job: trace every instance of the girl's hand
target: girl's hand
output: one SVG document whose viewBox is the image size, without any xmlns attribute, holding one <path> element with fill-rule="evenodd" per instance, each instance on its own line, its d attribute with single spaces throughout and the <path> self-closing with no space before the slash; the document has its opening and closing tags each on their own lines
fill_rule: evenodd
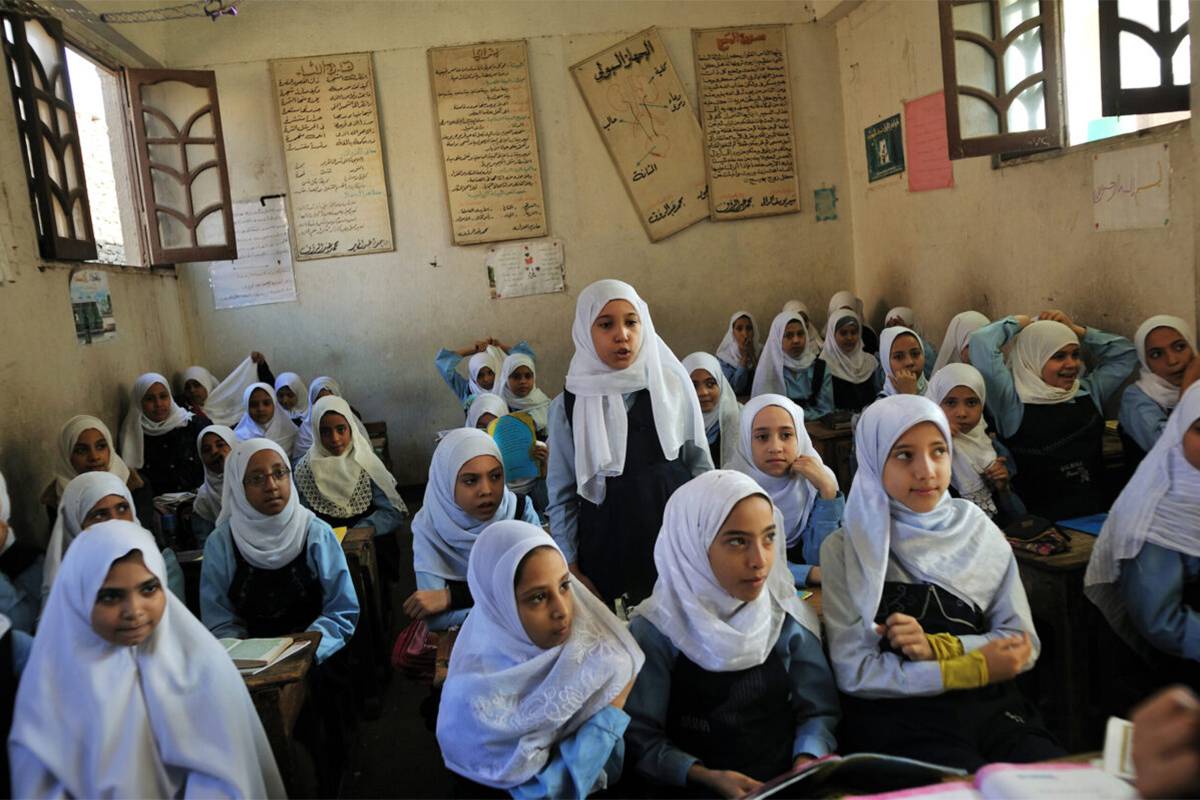
<svg viewBox="0 0 1200 800">
<path fill-rule="evenodd" d="M 890 379 L 897 393 L 906 394 L 918 394 L 919 377 L 917 373 L 907 370 L 900 370 L 893 373 Z"/>
<path fill-rule="evenodd" d="M 617 696 L 609 704 L 622 711 L 634 684 L 636 679 L 636 675 L 635 678 L 631 679 Z"/>
<path fill-rule="evenodd" d="M 1009 477 L 1009 473 L 1007 469 L 1005 457 L 1000 456 L 987 467 L 983 473 L 983 477 L 992 483 L 997 490 L 1004 490 L 1007 486 Z"/>
<path fill-rule="evenodd" d="M 506 353 L 512 350 L 512 345 L 507 345 L 495 338 L 490 337 L 486 340 L 488 345 L 496 346 Z"/>
<path fill-rule="evenodd" d="M 839 490 L 836 480 L 825 468 L 820 460 L 811 456 L 797 456 L 789 467 L 789 474 L 802 477 L 815 487 L 823 499 L 829 500 L 835 498 Z"/>
<path fill-rule="evenodd" d="M 601 595 L 594 583 L 580 569 L 577 563 L 570 563 L 569 570 L 574 577 L 586 588 L 594 595 L 599 598 Z"/>
<path fill-rule="evenodd" d="M 250 357 L 253 363 L 257 364 L 265 362 L 265 358 L 261 352 L 257 351 L 253 351 L 250 353 Z"/>
<path fill-rule="evenodd" d="M 1081 338 L 1086 334 L 1086 329 L 1074 323 L 1070 317 L 1061 310 L 1052 309 L 1044 311 L 1039 314 L 1039 320 L 1050 320 L 1059 322 L 1072 329 L 1075 334 Z"/>
<path fill-rule="evenodd" d="M 1193 358 L 1186 368 L 1182 380 L 1181 387 L 1181 391 L 1186 391 L 1190 385 L 1200 379 L 1200 358 Z"/>
<path fill-rule="evenodd" d="M 1034 321 L 1030 316 L 1022 314 L 1012 315 L 1019 325 L 1019 329 L 1022 329 L 1026 327 Z"/>
<path fill-rule="evenodd" d="M 9 531 L 8 525 L 4 521 L 0 520 L 0 549 L 2 549 L 7 542 Z"/>
<path fill-rule="evenodd" d="M 749 338 L 739 345 L 741 365 L 746 368 L 750 368 L 754 366 L 755 360 L 755 355 L 752 341 Z"/>
<path fill-rule="evenodd" d="M 531 458 L 541 466 L 544 471 L 548 458 L 548 445 L 539 441 L 534 444 L 531 448 L 530 453 Z"/>
<path fill-rule="evenodd" d="M 912 661 L 934 661 L 936 657 L 919 622 L 913 617 L 898 612 L 892 614 L 886 619 L 884 624 L 875 626 L 876 633 L 886 637 L 892 649 L 900 652 Z"/>
<path fill-rule="evenodd" d="M 806 585 L 819 587 L 822 581 L 820 567 L 818 566 L 812 566 L 806 578 Z"/>
<path fill-rule="evenodd" d="M 885 320 L 884 327 L 890 327 L 903 326 L 905 325 L 904 321 L 898 316 L 894 316 Z"/>
<path fill-rule="evenodd" d="M 450 603 L 450 589 L 423 590 L 417 590 L 404 601 L 403 608 L 404 613 L 412 619 L 419 620 L 441 613 L 449 609 Z"/>
<path fill-rule="evenodd" d="M 1195 694 L 1183 686 L 1174 686 L 1159 692 L 1136 708 L 1131 718 L 1134 724 L 1132 756 L 1136 773 L 1136 787 L 1140 796 L 1146 798 L 1195 796 L 1200 794 L 1200 705 Z"/>
<path fill-rule="evenodd" d="M 688 771 L 689 779 L 706 787 L 722 798 L 739 798 L 759 788 L 762 784 L 754 779 L 739 772 L 731 770 L 711 770 L 697 763 L 691 766 Z"/>
<path fill-rule="evenodd" d="M 1032 653 L 1032 645 L 1027 632 L 1019 635 L 990 641 L 980 649 L 988 667 L 989 685 L 1014 679 L 1028 661 Z"/>
</svg>

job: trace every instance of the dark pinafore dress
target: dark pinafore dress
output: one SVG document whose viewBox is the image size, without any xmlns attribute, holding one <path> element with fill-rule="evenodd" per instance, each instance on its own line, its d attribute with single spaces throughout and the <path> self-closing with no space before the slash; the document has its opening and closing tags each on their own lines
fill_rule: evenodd
<svg viewBox="0 0 1200 800">
<path fill-rule="evenodd" d="M 841 693 L 843 719 L 837 734 L 840 752 L 875 752 L 924 760 L 973 772 L 987 763 L 998 761 L 1026 763 L 1065 756 L 1066 752 L 1043 726 L 1033 706 L 1025 701 L 1013 680 L 972 689 L 950 690 L 936 696 L 893 698 L 860 698 Z M 957 636 L 983 634 L 989 631 L 982 610 L 934 584 L 886 582 L 875 622 L 880 624 L 896 611 L 916 617 L 927 634 L 948 633 Z M 881 639 L 880 652 L 893 652 L 885 639 Z"/>
<path fill-rule="evenodd" d="M 1103 443 L 1104 419 L 1089 396 L 1081 396 L 1068 402 L 1053 404 L 1024 404 L 1022 422 L 1015 435 L 1003 440 L 1021 468 L 1012 478 L 1013 491 L 1022 499 L 1029 513 L 1054 521 L 1093 514 L 1107 509 L 1104 486 Z"/>
<path fill-rule="evenodd" d="M 628 426 L 623 475 L 606 478 L 606 493 L 603 503 L 596 505 L 580 497 L 577 520 L 578 566 L 595 584 L 605 602 L 611 605 L 616 598 L 626 595 L 628 604 L 637 603 L 651 594 L 657 575 L 653 557 L 654 545 L 661 527 L 665 503 L 676 489 L 692 478 L 681 458 L 667 460 L 658 439 L 649 391 L 644 389 L 636 393 L 634 405 L 627 412 Z M 564 407 L 567 419 L 573 427 L 574 394 L 564 391 Z"/>
<path fill-rule="evenodd" d="M 831 378 L 835 410 L 858 412 L 874 401 L 877 393 L 873 379 L 869 377 L 860 383 L 854 383 L 840 378 L 835 375 Z"/>
</svg>

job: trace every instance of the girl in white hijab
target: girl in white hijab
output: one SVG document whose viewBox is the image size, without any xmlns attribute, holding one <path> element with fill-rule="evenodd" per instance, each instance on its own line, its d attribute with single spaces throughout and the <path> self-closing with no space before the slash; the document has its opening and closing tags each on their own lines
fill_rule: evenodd
<svg viewBox="0 0 1200 800">
<path fill-rule="evenodd" d="M 999 437 L 1021 467 L 1013 477 L 1013 488 L 1032 514 L 1054 521 L 1095 514 L 1106 509 L 1103 450 L 1104 404 L 1123 384 L 1137 360 L 1133 343 L 1123 337 L 1078 325 L 1060 310 L 1046 310 L 1035 320 L 1023 315 L 1005 317 L 978 330 L 970 336 L 970 358 L 985 380 L 989 413 Z M 1085 376 L 1082 357 L 1085 347 L 1093 365 Z M 1013 341 L 1007 361 L 1002 350 Z"/>
<path fill-rule="evenodd" d="M 238 638 L 284 636 L 312 629 L 323 634 L 315 656 L 320 665 L 344 647 L 355 631 L 360 607 L 345 556 L 332 528 L 301 505 L 293 485 L 285 451 L 271 440 L 257 438 L 239 442 L 226 459 L 222 506 L 218 525 L 205 543 L 199 600 L 204 623 L 216 636 Z"/>
<path fill-rule="evenodd" d="M 885 327 L 902 326 L 917 331 L 919 330 L 915 322 L 915 314 L 912 308 L 904 306 L 891 308 L 885 316 Z M 924 353 L 924 363 L 923 374 L 926 379 L 930 378 L 934 370 L 934 364 L 937 354 L 930 343 L 923 334 L 918 333 Z"/>
<path fill-rule="evenodd" d="M 528 414 L 533 421 L 539 439 L 545 440 L 551 399 L 536 385 L 536 369 L 533 359 L 525 353 L 515 352 L 505 358 L 491 393 L 498 395 L 504 400 L 512 412 L 520 411 Z"/>
<path fill-rule="evenodd" d="M 25 633 L 33 633 L 40 607 L 40 591 L 43 574 L 44 557 L 40 549 L 31 544 L 18 540 L 17 533 L 10 524 L 12 506 L 4 476 L 0 472 L 0 622 L 0 627 L 9 626 Z M 11 665 L 0 663 L 0 672 L 9 669 Z M 0 641 L 5 632 L 0 630 Z M 0 690 L 0 702 L 3 694 Z"/>
<path fill-rule="evenodd" d="M 826 370 L 826 363 L 818 358 L 821 349 L 809 338 L 804 319 L 798 313 L 782 312 L 773 320 L 766 345 L 755 376 L 752 395 L 771 394 L 785 395 L 803 408 L 805 419 L 819 419 L 834 410 L 832 374 Z"/>
<path fill-rule="evenodd" d="M 287 452 L 292 452 L 298 435 L 298 429 L 279 404 L 273 387 L 265 383 L 255 383 L 246 389 L 243 396 L 243 415 L 234 430 L 239 439 L 266 438 L 275 442 Z"/>
<path fill-rule="evenodd" d="M 925 372 L 925 347 L 920 335 L 910 328 L 899 326 L 884 328 L 880 338 L 880 362 L 882 366 L 884 379 L 883 386 L 879 396 L 890 396 L 898 393 L 924 395 L 927 384 Z"/>
<path fill-rule="evenodd" d="M 741 406 L 722 370 L 718 359 L 708 353 L 696 352 L 684 357 L 682 364 L 689 374 L 696 391 L 705 426 L 710 455 L 714 464 L 724 468 L 728 466 L 736 453 Z"/>
<path fill-rule="evenodd" d="M 535 354 L 527 342 L 522 341 L 514 346 L 507 346 L 492 337 L 457 350 L 443 348 L 435 355 L 435 365 L 443 379 L 466 410 L 472 397 L 491 392 L 498 386 L 497 382 L 505 357 L 511 353 L 522 353 L 533 359 Z M 468 359 L 467 378 L 460 374 L 459 366 L 464 359 Z"/>
<path fill-rule="evenodd" d="M 466 780 L 457 795 L 476 796 L 487 793 L 480 785 L 509 791 L 515 797 L 581 798 L 612 785 L 621 773 L 624 747 L 622 737 L 630 718 L 621 710 L 644 659 L 627 628 L 592 594 L 573 585 L 565 558 L 550 537 L 538 527 L 518 520 L 492 524 L 481 534 L 470 555 L 467 579 L 475 604 L 456 641 L 442 695 L 437 724 L 437 738 L 447 767 Z"/>
<path fill-rule="evenodd" d="M 820 359 L 832 377 L 831 381 L 834 406 L 836 410 L 858 412 L 871 403 L 882 388 L 882 374 L 879 369 L 879 360 L 864 350 L 862 338 L 863 324 L 858 312 L 848 309 L 837 309 L 831 312 Z"/>
<path fill-rule="evenodd" d="M 68 420 L 61 428 L 58 439 L 58 454 L 53 481 L 46 487 L 41 499 L 43 504 L 50 508 L 56 508 L 66 486 L 76 476 L 85 472 L 98 471 L 109 471 L 128 484 L 132 490 L 143 486 L 141 479 L 134 474 L 116 452 L 114 439 L 107 425 L 96 417 L 85 415 L 77 415 Z"/>
<path fill-rule="evenodd" d="M 279 375 L 274 382 L 275 393 L 280 405 L 295 425 L 299 425 L 309 410 L 308 390 L 300 376 L 294 372 L 286 372 Z"/>
<path fill-rule="evenodd" d="M 853 310 L 857 315 L 861 325 L 860 336 L 865 352 L 874 355 L 879 353 L 879 335 L 865 321 L 865 308 L 862 299 L 847 290 L 841 290 L 833 295 L 828 303 L 826 330 L 827 335 L 836 312 L 843 309 Z"/>
<path fill-rule="evenodd" d="M 843 694 L 843 720 L 839 733 L 846 751 L 868 750 L 973 770 L 992 761 L 1028 762 L 1059 757 L 1064 752 L 1036 722 L 1036 713 L 1021 697 L 1011 679 L 1034 664 L 1040 648 L 1014 556 L 1002 533 L 975 504 L 947 496 L 954 447 L 945 415 L 931 400 L 914 395 L 893 395 L 873 403 L 861 416 L 854 435 L 859 466 L 846 506 L 843 528 L 826 539 L 821 551 L 824 620 L 834 672 Z"/>
<path fill-rule="evenodd" d="M 809 342 L 807 347 L 820 351 L 824 338 L 812 321 L 812 316 L 806 303 L 792 298 L 784 304 L 782 311 L 786 313 L 798 313 L 804 321 Z"/>
<path fill-rule="evenodd" d="M 242 413 L 242 397 L 246 388 L 256 382 L 272 383 L 274 379 L 266 360 L 261 353 L 256 351 L 237 365 L 231 373 L 219 382 L 207 369 L 201 366 L 192 366 L 183 371 L 181 396 L 192 413 L 201 414 L 216 424 L 231 426 L 236 424 Z"/>
<path fill-rule="evenodd" d="M 987 398 L 986 387 L 982 376 L 977 369 L 967 364 L 955 363 L 947 366 L 937 372 L 929 383 L 926 396 L 941 407 L 952 432 L 954 453 L 952 467 L 951 486 L 958 496 L 973 502 L 1001 527 L 1026 512 L 1024 506 L 1008 485 L 1014 470 L 1008 467 L 1007 449 L 993 441 L 987 430 L 983 415 Z"/>
<path fill-rule="evenodd" d="M 470 595 L 465 590 L 468 561 L 473 545 L 483 531 L 494 522 L 516 519 L 540 526 L 541 522 L 532 502 L 506 488 L 500 451 L 492 438 L 482 431 L 463 428 L 450 431 L 438 444 L 431 461 L 423 503 L 412 523 L 414 566 L 417 589 L 405 602 L 403 611 L 411 617 L 425 620 L 430 629 L 442 630 L 461 625 L 471 607 Z"/>
<path fill-rule="evenodd" d="M 286 797 L 270 746 L 243 680 L 223 648 L 178 599 L 164 590 L 165 567 L 150 534 L 132 522 L 110 521 L 97 525 L 70 549 L 52 593 L 19 690 L 9 744 L 15 797 Z"/>
<path fill-rule="evenodd" d="M 299 426 L 298 434 L 291 453 L 292 460 L 298 460 L 312 447 L 314 440 L 314 434 L 312 416 L 312 411 L 317 401 L 323 396 L 332 395 L 345 398 L 345 395 L 337 381 L 331 377 L 321 375 L 310 384 L 308 392 L 308 410 Z M 370 441 L 370 437 L 361 420 L 359 413 L 350 405 L 353 416 L 352 422 L 355 426 L 360 436 L 366 441 Z"/>
<path fill-rule="evenodd" d="M 821 646 L 820 626 L 812 609 L 799 600 L 785 565 L 781 515 L 755 481 L 737 472 L 716 469 L 681 487 L 669 500 L 654 554 L 659 574 L 652 596 L 635 608 L 629 629 L 647 657 L 626 707 L 631 719 L 626 738 L 632 763 L 662 795 L 664 787 L 702 787 L 710 796 L 737 797 L 758 787 L 759 783 L 836 749 L 834 730 L 839 717 L 836 688 Z"/>
<path fill-rule="evenodd" d="M 802 411 L 787 398 L 776 394 L 755 396 L 744 408 L 739 427 L 736 452 L 730 468 L 748 476 L 764 489 L 783 517 L 783 526 L 780 532 L 784 539 L 788 567 L 798 587 L 821 584 L 819 565 L 820 546 L 826 537 L 841 526 L 844 503 L 835 475 L 830 468 L 824 465 L 805 428 Z"/>
<path fill-rule="evenodd" d="M 207 538 L 215 527 L 222 508 L 225 459 L 239 440 L 232 429 L 221 425 L 209 425 L 198 435 L 196 445 L 205 469 L 205 482 L 197 491 L 193 506 L 193 514 L 191 522 L 192 533 L 198 547 L 202 549 Z"/>
<path fill-rule="evenodd" d="M 655 576 L 652 553 L 666 499 L 679 485 L 712 467 L 702 413 L 688 373 L 656 331 L 647 305 L 630 285 L 614 280 L 602 280 L 588 286 L 579 296 L 572 331 L 575 350 L 566 378 L 566 391 L 551 403 L 548 484 L 551 528 L 574 573 L 609 603 L 626 594 L 633 603 L 650 594 Z"/>
<path fill-rule="evenodd" d="M 1151 662 L 1157 685 L 1182 679 L 1194 685 L 1200 651 L 1200 607 L 1197 582 L 1200 577 L 1200 383 L 1193 383 L 1173 410 L 1163 432 L 1113 506 L 1097 540 L 1085 576 L 1085 593 L 1103 612 L 1113 629 Z"/>
<path fill-rule="evenodd" d="M 506 415 L 510 412 L 509 407 L 502 397 L 489 393 L 475 395 L 468 410 L 464 427 L 474 429 L 486 430 L 493 420 Z"/>
<path fill-rule="evenodd" d="M 737 395 L 746 395 L 750 393 L 762 348 L 759 338 L 759 328 L 752 314 L 747 311 L 737 311 L 731 316 L 723 337 L 716 350 L 715 354 L 727 379 Z"/>
<path fill-rule="evenodd" d="M 1152 448 L 1164 429 L 1169 415 L 1179 402 L 1184 374 L 1195 355 L 1195 337 L 1193 327 L 1181 318 L 1158 314 L 1144 321 L 1135 334 L 1134 343 L 1141 366 L 1138 379 L 1123 391 L 1119 413 L 1120 427 L 1128 461 L 1137 462 Z"/>
<path fill-rule="evenodd" d="M 179 492 L 194 492 L 203 482 L 203 466 L 195 449 L 195 440 L 201 430 L 210 423 L 205 416 L 188 412 L 174 402 L 167 379 L 156 373 L 145 373 L 135 381 L 131 391 L 130 404 L 121 428 L 121 456 L 129 468 L 139 471 L 140 477 L 150 488 L 154 496 Z"/>
<path fill-rule="evenodd" d="M 980 312 L 969 310 L 955 315 L 948 325 L 940 348 L 933 366 L 933 373 L 948 365 L 955 363 L 970 363 L 969 352 L 969 339 L 972 333 L 986 325 L 990 324 L 990 320 Z"/>
</svg>

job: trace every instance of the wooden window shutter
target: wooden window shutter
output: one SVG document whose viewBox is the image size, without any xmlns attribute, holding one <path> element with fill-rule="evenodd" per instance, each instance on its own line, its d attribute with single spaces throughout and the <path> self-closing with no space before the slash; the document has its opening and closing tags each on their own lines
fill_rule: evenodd
<svg viewBox="0 0 1200 800">
<path fill-rule="evenodd" d="M 77 126 L 67 67 L 65 45 L 61 24 L 53 18 L 29 17 L 6 11 L 0 15 L 3 26 L 3 47 L 23 151 L 26 173 L 38 232 L 39 250 L 42 258 L 60 260 L 91 260 L 97 257 Z"/>
<path fill-rule="evenodd" d="M 1181 47 L 1188 38 L 1188 3 L 1184 0 L 1142 0 L 1130 6 L 1113 0 L 1099 0 L 1099 17 L 1102 110 L 1105 117 L 1189 110 L 1190 106 L 1190 48 Z M 1136 50 L 1148 48 L 1157 56 L 1158 70 L 1155 76 L 1136 75 L 1131 67 Z M 1121 10 L 1138 16 L 1124 16 Z"/>
<path fill-rule="evenodd" d="M 158 265 L 192 261 L 227 260 L 237 258 L 229 184 L 215 76 L 212 71 L 126 69 L 125 74 L 131 109 L 131 120 L 152 265 Z"/>
<path fill-rule="evenodd" d="M 1059 58 L 1060 38 L 1056 4 L 1050 0 L 940 0 L 939 8 L 942 60 L 950 157 L 954 159 L 987 155 L 1028 153 L 1063 146 Z"/>
</svg>

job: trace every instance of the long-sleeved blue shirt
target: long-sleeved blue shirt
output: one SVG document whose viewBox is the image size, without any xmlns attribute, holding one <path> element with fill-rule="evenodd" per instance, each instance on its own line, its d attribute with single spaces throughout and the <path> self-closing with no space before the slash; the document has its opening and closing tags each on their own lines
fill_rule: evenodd
<svg viewBox="0 0 1200 800">
<path fill-rule="evenodd" d="M 344 553 L 332 529 L 324 522 L 314 517 L 308 527 L 305 544 L 306 562 L 321 584 L 323 595 L 322 613 L 305 629 L 320 632 L 322 636 L 316 655 L 316 663 L 321 663 L 344 646 L 354 634 L 359 616 L 360 608 Z M 201 616 L 204 623 L 216 637 L 244 638 L 247 634 L 245 622 L 238 617 L 229 597 L 229 590 L 236 568 L 236 559 L 230 524 L 226 522 L 215 529 L 205 544 L 200 589 Z"/>
<path fill-rule="evenodd" d="M 547 469 L 547 483 L 549 502 L 547 514 L 550 524 L 550 532 L 569 564 L 576 562 L 578 525 L 577 521 L 579 498 L 577 490 L 573 431 L 565 413 L 565 394 L 560 394 L 551 403 L 549 417 L 549 459 Z M 680 458 L 693 477 L 714 468 L 707 443 L 689 441 L 684 442 L 680 452 Z M 628 393 L 623 396 L 626 411 L 631 409 L 637 393 Z"/>
<path fill-rule="evenodd" d="M 873 619 L 864 621 L 859 614 L 856 599 L 861 587 L 849 585 L 843 554 L 844 531 L 839 530 L 827 538 L 821 552 L 823 621 L 828 641 L 830 657 L 839 688 L 844 692 L 860 698 L 895 698 L 938 695 L 946 692 L 938 661 L 912 661 L 893 652 L 882 652 L 879 647 L 881 636 L 874 632 Z M 1032 646 L 1031 656 L 1024 669 L 1031 669 L 1040 652 L 1040 641 L 1031 624 L 1027 628 L 1017 612 L 1018 605 L 1027 606 L 1016 560 L 1010 554 L 1008 567 L 988 607 L 983 611 L 990 629 L 984 634 L 959 636 L 964 652 L 973 652 L 991 640 L 1029 633 Z M 918 582 L 889 556 L 885 581 L 912 583 Z M 941 586 L 952 594 L 955 587 Z"/>
<path fill-rule="evenodd" d="M 787 396 L 799 405 L 803 401 L 807 402 L 812 394 L 812 379 L 815 366 L 802 370 L 792 370 L 785 367 L 783 371 Z M 825 368 L 821 385 L 815 401 L 808 407 L 804 407 L 804 419 L 809 420 L 819 419 L 834 411 L 834 403 L 831 370 Z"/>
<path fill-rule="evenodd" d="M 1165 428 L 1170 412 L 1151 398 L 1136 383 L 1127 387 L 1123 393 L 1119 413 L 1120 428 L 1147 454 L 1157 441 Z"/>
<path fill-rule="evenodd" d="M 1156 648 L 1173 656 L 1200 662 L 1200 613 L 1184 604 L 1182 598 L 1185 583 L 1200 580 L 1200 558 L 1185 555 L 1176 551 L 1147 542 L 1136 557 L 1122 561 L 1119 584 L 1130 620 L 1145 639 Z"/>
<path fill-rule="evenodd" d="M 463 361 L 464 357 L 454 351 L 443 348 L 438 351 L 435 357 L 435 365 L 444 380 L 463 406 L 464 410 L 469 406 L 469 402 L 473 395 L 470 389 L 468 379 L 458 372 L 458 365 Z M 514 345 L 510 353 L 523 353 L 535 359 L 534 352 L 526 341 L 522 341 Z M 495 378 L 499 380 L 499 373 Z"/>
<path fill-rule="evenodd" d="M 430 630 L 437 631 L 443 631 L 453 627 L 459 627 L 464 623 L 471 609 L 467 608 L 452 608 L 425 619 L 425 623 Z M 433 590 L 446 589 L 450 583 L 444 577 L 427 572 L 415 571 L 416 584 L 417 590 Z M 521 519 L 534 525 L 541 527 L 541 521 L 530 498 L 526 498 L 524 512 Z"/>
<path fill-rule="evenodd" d="M 821 545 L 828 536 L 841 527 L 845 504 L 845 499 L 840 490 L 834 499 L 827 500 L 818 496 L 800 537 L 805 563 L 788 562 L 788 566 L 797 587 L 807 586 L 809 574 L 814 566 L 819 566 Z M 785 519 L 785 528 L 789 523 Z"/>
<path fill-rule="evenodd" d="M 666 732 L 673 670 L 680 650 L 645 617 L 634 616 L 628 629 L 645 653 L 645 661 L 624 708 L 631 718 L 626 737 L 632 761 L 638 771 L 658 783 L 673 786 L 686 786 L 688 771 L 698 758 L 674 746 Z M 796 721 L 792 751 L 793 757 L 804 754 L 820 757 L 834 752 L 836 745 L 834 731 L 840 717 L 836 687 L 819 639 L 788 615 L 772 652 L 782 659 L 791 685 L 791 705 Z"/>
<path fill-rule="evenodd" d="M 595 791 L 603 790 L 616 783 L 621 774 L 624 760 L 625 744 L 623 736 L 629 723 L 629 716 L 623 711 L 609 704 L 594 715 L 572 734 L 556 743 L 553 755 L 539 773 L 520 785 L 508 791 L 515 800 L 540 800 L 544 798 L 572 798 L 580 800 Z"/>
<path fill-rule="evenodd" d="M 983 375 L 987 392 L 987 404 L 1000 436 L 1007 439 L 1015 435 L 1020 427 L 1024 412 L 1024 404 L 1017 394 L 1011 370 L 1005 362 L 1001 348 L 1021 330 L 1016 317 L 1008 316 L 979 329 L 970 335 L 970 361 Z M 1080 346 L 1087 348 L 1096 359 L 1096 367 L 1081 378 L 1077 397 L 1089 396 L 1102 415 L 1104 401 L 1120 387 L 1137 363 L 1136 351 L 1132 342 L 1120 336 L 1087 327 Z"/>
<path fill-rule="evenodd" d="M 718 359 L 723 372 L 735 395 L 742 396 L 749 395 L 752 389 L 755 369 L 737 365 L 730 364 L 724 360 Z"/>
</svg>

